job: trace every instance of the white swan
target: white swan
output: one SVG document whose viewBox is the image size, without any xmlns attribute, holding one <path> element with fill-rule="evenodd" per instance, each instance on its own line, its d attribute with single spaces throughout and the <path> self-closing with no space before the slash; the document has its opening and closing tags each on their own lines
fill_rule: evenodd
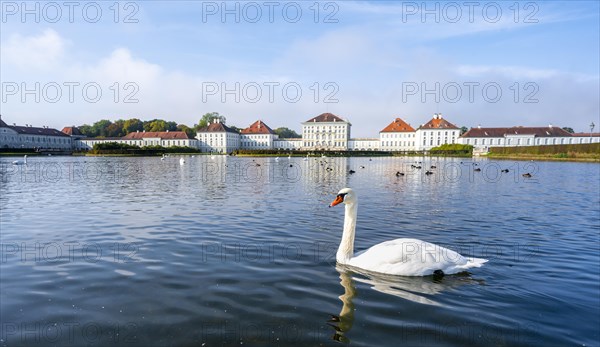
<svg viewBox="0 0 600 347">
<path fill-rule="evenodd" d="M 24 159 L 22 160 L 17 160 L 12 162 L 13 165 L 27 165 L 27 155 L 24 155 Z"/>
<path fill-rule="evenodd" d="M 291 160 L 291 154 L 288 155 L 288 160 Z"/>
<path fill-rule="evenodd" d="M 378 273 L 407 276 L 425 276 L 434 274 L 452 274 L 462 272 L 469 268 L 482 266 L 486 259 L 464 257 L 456 252 L 446 248 L 427 242 L 416 239 L 401 238 L 380 243 L 354 256 L 354 244 L 357 210 L 357 197 L 353 190 L 349 188 L 341 189 L 329 207 L 337 205 L 343 202 L 345 207 L 344 229 L 340 245 L 336 254 L 336 261 L 339 263 Z"/>
<path fill-rule="evenodd" d="M 185 159 L 184 158 L 180 158 L 180 162 L 179 160 L 180 165 L 184 165 L 185 163 Z"/>
<path fill-rule="evenodd" d="M 309 155 L 308 153 L 304 159 L 302 160 L 307 161 L 309 160 Z"/>
</svg>

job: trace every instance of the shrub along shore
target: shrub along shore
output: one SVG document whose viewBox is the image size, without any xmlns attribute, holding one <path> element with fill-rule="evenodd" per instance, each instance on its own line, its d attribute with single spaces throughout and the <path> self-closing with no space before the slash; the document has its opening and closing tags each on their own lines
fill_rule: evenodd
<svg viewBox="0 0 600 347">
<path fill-rule="evenodd" d="M 529 160 L 533 159 L 538 160 L 571 161 L 600 162 L 600 143 L 593 143 L 591 144 L 576 144 L 554 145 L 535 146 L 513 147 L 491 147 L 487 157 L 495 159 L 516 159 Z"/>
</svg>

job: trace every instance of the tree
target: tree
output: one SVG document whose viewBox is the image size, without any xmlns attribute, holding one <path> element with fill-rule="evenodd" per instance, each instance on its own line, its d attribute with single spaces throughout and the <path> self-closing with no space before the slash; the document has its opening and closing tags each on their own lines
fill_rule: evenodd
<svg viewBox="0 0 600 347">
<path fill-rule="evenodd" d="M 92 127 L 92 129 L 96 136 L 107 137 L 107 128 L 113 123 L 109 120 L 101 120 L 99 121 L 94 123 Z"/>
<path fill-rule="evenodd" d="M 468 128 L 466 126 L 462 126 L 460 130 L 460 135 L 462 135 L 468 131 Z"/>
<path fill-rule="evenodd" d="M 148 132 L 157 132 L 166 131 L 168 128 L 167 122 L 163 120 L 159 119 L 155 119 L 144 123 L 144 130 Z"/>
<path fill-rule="evenodd" d="M 218 119 L 221 123 L 226 124 L 226 118 L 225 116 L 221 116 L 218 112 L 211 112 L 203 115 L 196 127 L 197 129 L 201 128 L 206 127 L 210 124 L 216 119 Z"/>
<path fill-rule="evenodd" d="M 98 135 L 94 132 L 93 127 L 87 124 L 85 124 L 78 127 L 82 135 L 92 138 L 97 136 Z"/>
<path fill-rule="evenodd" d="M 290 129 L 286 127 L 279 127 L 281 128 L 274 129 L 274 131 L 279 137 L 280 138 L 301 138 L 301 135 L 300 135 L 293 130 Z"/>
<path fill-rule="evenodd" d="M 177 123 L 173 121 L 167 121 L 166 124 L 166 130 L 171 131 L 176 131 L 177 129 Z"/>
<path fill-rule="evenodd" d="M 123 130 L 125 134 L 127 134 L 138 131 L 143 131 L 144 129 L 144 125 L 142 121 L 136 118 L 132 118 L 125 121 L 123 125 Z"/>
<path fill-rule="evenodd" d="M 107 126 L 105 130 L 105 136 L 110 137 L 119 137 L 124 136 L 123 126 L 124 122 L 123 120 L 119 120 Z"/>
<path fill-rule="evenodd" d="M 190 138 L 195 138 L 196 136 L 196 132 L 194 128 L 191 128 L 184 124 L 178 124 L 176 130 L 178 131 L 182 131 L 186 133 Z"/>
<path fill-rule="evenodd" d="M 229 126 L 229 128 L 239 133 L 244 129 L 239 128 L 235 126 Z"/>
<path fill-rule="evenodd" d="M 562 129 L 570 133 L 574 133 L 574 130 L 570 127 L 563 127 Z"/>
</svg>

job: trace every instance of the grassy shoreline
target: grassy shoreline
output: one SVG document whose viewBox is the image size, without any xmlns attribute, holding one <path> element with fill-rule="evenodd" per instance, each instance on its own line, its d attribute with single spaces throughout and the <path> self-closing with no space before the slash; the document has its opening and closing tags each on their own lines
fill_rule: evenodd
<svg viewBox="0 0 600 347">
<path fill-rule="evenodd" d="M 573 156 L 543 155 L 521 154 L 490 154 L 481 157 L 486 157 L 490 159 L 507 160 L 530 160 L 545 161 L 568 162 L 585 162 L 600 163 L 600 156 Z"/>
</svg>

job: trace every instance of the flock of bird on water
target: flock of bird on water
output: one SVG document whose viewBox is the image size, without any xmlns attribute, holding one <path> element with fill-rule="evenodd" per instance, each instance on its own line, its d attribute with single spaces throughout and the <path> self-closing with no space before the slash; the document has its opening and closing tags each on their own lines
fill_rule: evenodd
<svg viewBox="0 0 600 347">
<path fill-rule="evenodd" d="M 485 259 L 463 256 L 452 250 L 427 242 L 416 239 L 403 238 L 382 242 L 354 255 L 354 243 L 358 203 L 358 198 L 355 192 L 350 188 L 344 188 L 338 192 L 334 200 L 328 207 L 332 207 L 343 203 L 345 207 L 345 213 L 342 237 L 336 256 L 336 260 L 339 264 L 384 274 L 406 276 L 426 276 L 430 275 L 439 276 L 463 272 L 470 268 L 481 266 L 488 261 Z M 334 170 L 327 166 L 326 156 L 322 155 L 319 164 L 325 167 L 328 172 Z M 12 165 L 27 165 L 27 154 L 22 160 L 12 161 Z M 422 162 L 416 162 L 410 167 L 417 170 L 422 169 Z M 431 165 L 424 175 L 430 175 L 434 174 L 435 165 Z M 475 172 L 482 172 L 477 163 L 472 163 Z M 405 176 L 403 172 L 398 171 L 394 174 L 398 177 Z M 186 162 L 184 158 L 180 158 L 179 162 L 182 166 Z M 161 162 L 170 156 L 162 154 Z M 531 173 L 524 173 L 523 177 L 532 177 Z M 356 170 L 349 170 L 347 174 L 355 174 Z M 508 173 L 509 169 L 502 169 L 501 172 Z M 303 160 L 309 161 L 308 154 Z M 257 167 L 261 165 L 253 159 Z M 365 165 L 361 165 L 360 169 L 365 169 Z M 210 159 L 214 159 L 215 155 L 211 155 Z M 275 157 L 275 161 L 279 161 L 279 157 Z M 287 160 L 291 160 L 290 154 Z M 294 166 L 290 163 L 290 167 Z"/>
<path fill-rule="evenodd" d="M 22 160 L 17 160 L 12 162 L 13 165 L 27 165 L 27 156 L 26 154 Z M 425 175 L 431 175 L 435 173 L 430 170 L 436 169 L 436 165 L 431 165 L 430 169 L 426 170 Z M 416 169 L 422 169 L 422 166 L 420 165 L 411 164 L 411 168 Z M 161 161 L 163 161 L 171 155 L 166 154 L 161 155 Z M 180 165 L 184 165 L 186 161 L 182 156 L 179 161 Z M 402 172 L 398 171 L 394 174 L 399 177 L 406 175 Z M 526 178 L 531 178 L 532 176 L 529 172 L 521 175 Z M 321 166 L 325 166 L 328 162 L 322 160 L 319 162 Z M 481 172 L 481 168 L 477 167 L 472 170 L 476 172 Z M 357 172 L 352 169 L 348 171 L 348 174 L 353 174 Z M 504 173 L 508 173 L 510 169 L 502 169 L 501 172 Z M 304 158 L 304 162 L 309 160 L 309 154 Z M 333 169 L 329 167 L 326 167 L 326 171 L 333 171 Z M 209 157 L 214 160 L 216 156 L 213 154 Z M 279 162 L 279 157 L 275 157 L 275 161 Z M 473 166 L 478 166 L 478 163 L 473 163 L 472 162 Z M 361 165 L 360 168 L 365 169 L 365 165 Z M 291 160 L 291 155 L 289 155 L 287 160 Z M 324 154 L 320 158 L 327 158 Z M 260 166 L 262 165 L 256 162 L 256 166 Z M 420 162 L 414 162 L 417 164 L 423 164 Z M 293 163 L 288 166 L 293 167 Z M 195 154 L 190 157 L 194 158 Z M 319 160 L 316 157 L 315 160 Z M 369 161 L 373 161 L 370 158 Z"/>
</svg>

